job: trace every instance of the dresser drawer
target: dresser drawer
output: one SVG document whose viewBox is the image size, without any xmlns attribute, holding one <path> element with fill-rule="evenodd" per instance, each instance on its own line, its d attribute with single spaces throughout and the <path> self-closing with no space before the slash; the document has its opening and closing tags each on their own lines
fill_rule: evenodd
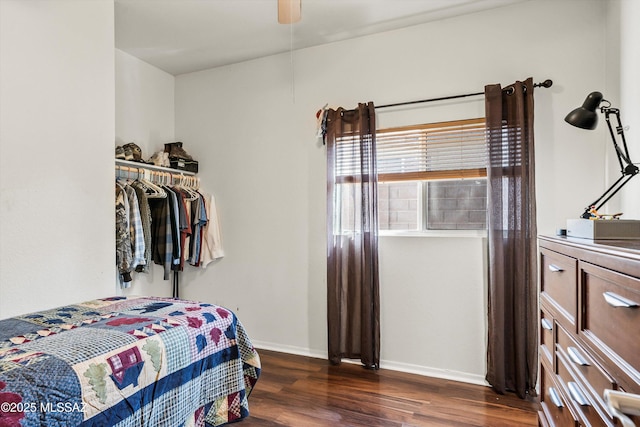
<svg viewBox="0 0 640 427">
<path fill-rule="evenodd" d="M 557 349 L 565 358 L 569 367 L 573 369 L 574 374 L 588 392 L 592 394 L 593 398 L 602 408 L 606 407 L 603 398 L 604 389 L 616 389 L 616 383 L 587 353 L 562 327 L 557 327 Z"/>
<path fill-rule="evenodd" d="M 581 275 L 581 283 L 582 315 L 580 332 L 586 343 L 605 359 L 610 359 L 611 365 L 621 364 L 638 382 L 640 375 L 637 370 L 640 365 L 640 341 L 639 337 L 640 325 L 640 279 L 622 274 L 586 263 L 580 263 Z M 640 392 L 636 390 L 626 390 L 635 393 Z"/>
<path fill-rule="evenodd" d="M 541 392 L 541 411 L 544 416 L 543 421 L 544 425 L 553 426 L 578 426 L 579 424 L 567 404 L 566 397 L 562 396 L 562 391 L 553 379 L 554 377 L 553 373 L 549 371 L 544 363 L 540 364 Z"/>
<path fill-rule="evenodd" d="M 556 252 L 541 248 L 541 292 L 543 296 L 546 296 L 553 308 L 561 317 L 558 321 L 565 324 L 566 326 L 573 325 L 575 330 L 577 311 L 577 259 L 566 256 Z"/>
<path fill-rule="evenodd" d="M 582 382 L 573 373 L 568 367 L 570 363 L 561 352 L 557 352 L 557 366 L 559 382 L 562 389 L 566 395 L 568 403 L 572 406 L 577 413 L 581 425 L 596 427 L 613 427 L 613 422 L 609 416 L 595 400 L 593 396 L 589 393 Z"/>
<path fill-rule="evenodd" d="M 554 331 L 555 327 L 553 318 L 543 307 L 540 312 L 540 356 L 545 357 L 551 365 L 553 362 L 553 355 L 555 348 L 555 333 Z"/>
</svg>

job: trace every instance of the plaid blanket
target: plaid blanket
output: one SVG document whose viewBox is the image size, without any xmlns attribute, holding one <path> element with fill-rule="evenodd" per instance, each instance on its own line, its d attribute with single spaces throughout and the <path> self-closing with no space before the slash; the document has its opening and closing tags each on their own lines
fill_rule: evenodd
<svg viewBox="0 0 640 427">
<path fill-rule="evenodd" d="M 260 374 L 260 360 L 243 327 L 233 312 L 215 305 L 168 298 L 142 297 L 116 297 L 96 300 L 16 317 L 0 321 L 0 426 L 168 426 L 218 426 L 248 416 L 248 397 Z"/>
</svg>

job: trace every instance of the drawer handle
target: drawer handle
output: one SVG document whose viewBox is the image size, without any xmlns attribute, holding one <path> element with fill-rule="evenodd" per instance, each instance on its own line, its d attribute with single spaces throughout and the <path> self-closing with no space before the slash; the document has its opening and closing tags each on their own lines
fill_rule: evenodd
<svg viewBox="0 0 640 427">
<path fill-rule="evenodd" d="M 629 394 L 624 392 L 611 390 L 612 389 L 605 389 L 603 395 L 608 408 L 616 418 L 620 420 L 623 427 L 635 427 L 634 422 L 626 415 L 640 415 L 640 395 L 634 394 Z"/>
<path fill-rule="evenodd" d="M 578 384 L 574 382 L 568 382 L 568 386 L 570 394 L 573 400 L 582 406 L 591 406 L 589 402 L 584 395 Z"/>
<path fill-rule="evenodd" d="M 569 357 L 575 364 L 583 366 L 591 366 L 588 362 L 582 355 L 579 351 L 579 350 L 574 347 L 568 347 L 567 350 Z"/>
<path fill-rule="evenodd" d="M 560 267 L 553 264 L 549 264 L 548 267 L 549 270 L 553 272 L 560 272 L 564 271 L 564 269 Z"/>
<path fill-rule="evenodd" d="M 545 318 L 543 319 L 541 319 L 541 324 L 542 328 L 547 330 L 552 331 L 553 329 L 553 327 L 552 322 Z"/>
<path fill-rule="evenodd" d="M 603 295 L 606 302 L 613 307 L 635 308 L 639 306 L 639 304 L 632 300 L 623 297 L 619 295 L 612 292 L 604 292 Z"/>
<path fill-rule="evenodd" d="M 550 400 L 556 407 L 560 408 L 564 407 L 563 403 L 559 395 L 555 389 L 556 388 L 550 387 L 549 387 L 548 391 Z"/>
</svg>

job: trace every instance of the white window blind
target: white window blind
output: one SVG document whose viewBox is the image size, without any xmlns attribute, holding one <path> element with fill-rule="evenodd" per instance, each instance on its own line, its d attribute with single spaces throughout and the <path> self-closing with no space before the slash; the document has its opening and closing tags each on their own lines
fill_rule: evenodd
<svg viewBox="0 0 640 427">
<path fill-rule="evenodd" d="M 487 158 L 487 148 L 484 118 L 453 121 L 380 130 L 376 134 L 378 181 L 428 180 L 432 179 L 477 178 L 486 176 Z M 344 173 L 350 168 L 346 166 Z"/>
</svg>

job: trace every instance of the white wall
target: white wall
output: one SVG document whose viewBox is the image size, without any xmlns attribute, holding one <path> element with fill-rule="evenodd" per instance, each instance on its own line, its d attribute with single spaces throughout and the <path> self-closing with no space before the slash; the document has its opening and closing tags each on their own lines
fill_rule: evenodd
<svg viewBox="0 0 640 427">
<path fill-rule="evenodd" d="M 606 100 L 610 101 L 612 107 L 619 108 L 626 138 L 632 161 L 640 165 L 640 85 L 637 76 L 640 71 L 640 52 L 637 47 L 640 42 L 640 29 L 637 24 L 640 17 L 640 2 L 633 0 L 612 0 L 606 2 L 604 27 L 606 31 L 604 40 L 606 47 L 603 57 L 605 65 L 605 80 L 602 86 L 589 89 L 585 93 L 597 90 L 602 92 Z M 602 135 L 598 145 L 602 150 L 603 167 L 606 171 L 602 182 L 593 188 L 591 202 L 598 197 L 621 176 L 620 166 L 609 135 L 604 117 L 600 114 L 598 128 Z M 599 210 L 604 213 L 624 212 L 623 219 L 640 219 L 640 178 L 635 177 L 627 185 Z M 615 130 L 617 123 L 615 117 L 610 118 Z M 622 146 L 622 139 L 617 135 L 617 142 Z M 578 131 L 580 135 L 591 131 Z"/>
<path fill-rule="evenodd" d="M 1 0 L 0 6 L 0 213 L 0 318 L 112 294 L 115 258 L 114 251 L 113 164 L 107 160 L 113 158 L 114 84 L 113 28 L 114 24 L 113 1 L 99 0 L 87 2 Z"/>
<path fill-rule="evenodd" d="M 640 82 L 637 78 L 640 74 L 640 25 L 640 2 L 633 0 L 620 0 L 620 107 L 623 123 L 630 128 L 624 132 L 629 146 L 631 158 L 636 164 L 640 163 Z M 621 211 L 625 213 L 624 217 L 630 219 L 640 219 L 640 176 L 637 176 L 621 190 L 622 198 Z"/>
<path fill-rule="evenodd" d="M 148 159 L 153 153 L 164 149 L 163 143 L 173 142 L 175 130 L 174 95 L 175 77 L 123 51 L 116 49 L 115 56 L 116 76 L 115 80 L 116 102 L 115 117 L 116 143 L 120 145 L 133 142 L 141 147 L 144 159 Z"/>
<path fill-rule="evenodd" d="M 115 140 L 118 145 L 134 142 L 141 147 L 143 159 L 148 159 L 156 152 L 164 149 L 164 143 L 174 142 L 174 76 L 144 62 L 123 51 L 115 49 L 116 76 L 115 81 Z M 172 284 L 170 280 L 163 280 L 163 267 L 152 264 L 149 273 L 132 273 L 133 279 L 130 288 L 122 289 L 117 285 L 118 292 L 127 295 L 172 296 Z"/>
<path fill-rule="evenodd" d="M 416 237 L 380 237 L 381 312 L 382 367 L 484 384 L 486 341 L 486 238 L 454 237 L 421 238 Z"/>
<path fill-rule="evenodd" d="M 176 137 L 188 143 L 192 153 L 200 160 L 202 182 L 216 194 L 221 215 L 227 256 L 209 269 L 185 277 L 184 295 L 221 304 L 236 310 L 257 345 L 322 356 L 326 353 L 325 204 L 325 152 L 315 139 L 315 112 L 324 105 L 354 107 L 357 103 L 372 100 L 378 104 L 479 91 L 492 82 L 505 84 L 532 76 L 537 81 L 553 78 L 553 88 L 536 90 L 536 134 L 539 232 L 552 233 L 570 217 L 578 217 L 604 179 L 601 160 L 605 151 L 603 130 L 582 134 L 562 121 L 566 113 L 582 102 L 587 93 L 605 85 L 605 47 L 605 2 L 598 0 L 554 0 L 552 10 L 533 1 L 494 10 L 294 52 L 224 67 L 176 77 Z M 481 383 L 485 364 L 484 240 L 480 238 L 410 238 L 386 237 L 380 238 L 382 311 L 382 365 L 451 376 Z M 405 121 L 439 121 L 446 110 L 434 103 L 397 112 L 379 112 L 380 126 Z M 454 102 L 443 116 L 465 115 L 482 110 L 482 100 Z M 589 49 L 576 41 L 584 39 Z"/>
</svg>

